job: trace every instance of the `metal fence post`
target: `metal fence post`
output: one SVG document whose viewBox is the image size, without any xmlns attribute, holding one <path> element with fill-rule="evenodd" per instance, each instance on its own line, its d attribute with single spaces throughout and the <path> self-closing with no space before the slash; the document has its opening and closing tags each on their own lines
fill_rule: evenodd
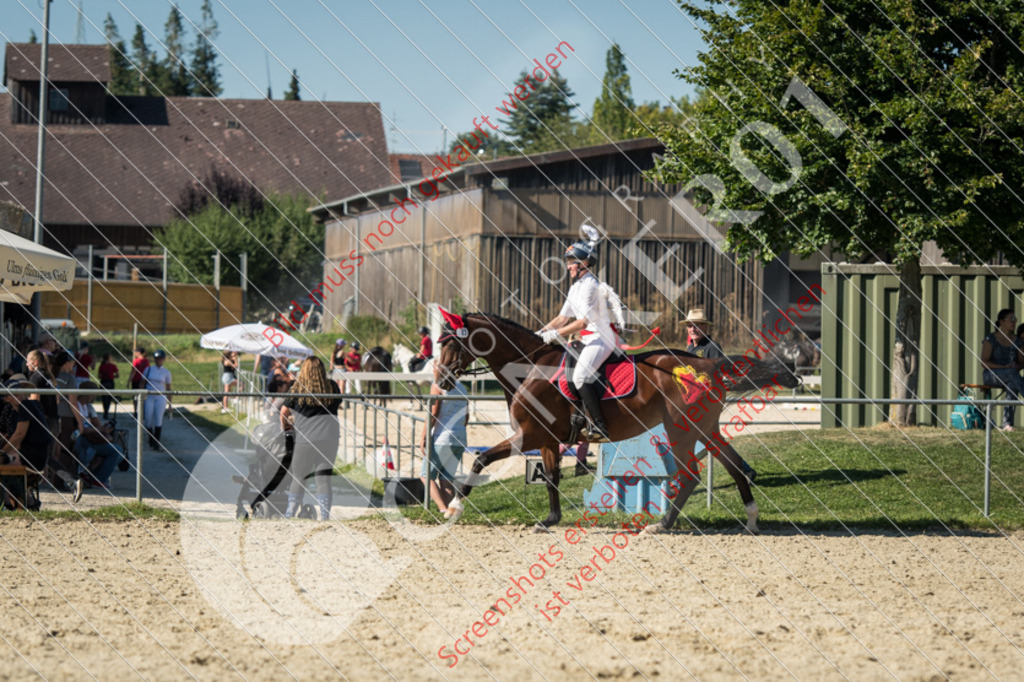
<svg viewBox="0 0 1024 682">
<path fill-rule="evenodd" d="M 144 391 L 135 395 L 136 402 L 137 418 L 136 457 L 136 502 L 142 503 L 142 497 L 143 445 L 144 415 Z"/>
<path fill-rule="evenodd" d="M 713 473 L 713 466 L 715 457 L 709 453 L 705 458 L 708 462 L 707 469 L 708 474 L 707 479 L 706 504 L 708 509 L 710 509 L 712 505 Z"/>
<path fill-rule="evenodd" d="M 991 459 L 991 440 L 992 422 L 991 418 L 992 406 L 990 402 L 986 404 L 985 454 L 984 500 L 984 515 L 988 518 L 990 510 Z"/>
</svg>

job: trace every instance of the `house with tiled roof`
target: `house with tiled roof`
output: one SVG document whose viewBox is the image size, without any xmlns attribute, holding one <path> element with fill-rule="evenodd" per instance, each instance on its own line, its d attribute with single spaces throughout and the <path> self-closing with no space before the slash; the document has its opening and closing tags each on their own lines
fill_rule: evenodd
<svg viewBox="0 0 1024 682">
<path fill-rule="evenodd" d="M 170 97 L 113 96 L 107 92 L 110 70 L 106 45 L 51 45 L 48 58 L 48 113 L 45 163 L 44 244 L 79 254 L 88 246 L 147 252 L 155 229 L 170 221 L 182 190 L 216 170 L 244 176 L 263 192 L 297 193 L 309 197 L 311 204 L 372 190 L 393 183 L 379 104 L 359 102 L 317 102 Z M 39 44 L 7 44 L 3 79 L 8 92 L 0 94 L 0 199 L 11 200 L 31 209 L 34 203 L 39 85 Z"/>
</svg>

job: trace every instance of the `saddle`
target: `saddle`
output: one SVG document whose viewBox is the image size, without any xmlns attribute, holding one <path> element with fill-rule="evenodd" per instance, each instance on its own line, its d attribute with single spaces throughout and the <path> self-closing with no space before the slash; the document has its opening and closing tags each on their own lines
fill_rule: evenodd
<svg viewBox="0 0 1024 682">
<path fill-rule="evenodd" d="M 621 399 L 630 396 L 636 389 L 636 366 L 633 357 L 616 352 L 611 355 L 601 367 L 598 373 L 598 382 L 605 388 L 601 400 Z M 579 351 L 583 348 L 579 341 L 575 341 L 563 356 L 558 368 L 550 381 L 557 386 L 564 397 L 574 403 L 580 401 L 575 386 L 569 379 L 575 366 Z"/>
</svg>

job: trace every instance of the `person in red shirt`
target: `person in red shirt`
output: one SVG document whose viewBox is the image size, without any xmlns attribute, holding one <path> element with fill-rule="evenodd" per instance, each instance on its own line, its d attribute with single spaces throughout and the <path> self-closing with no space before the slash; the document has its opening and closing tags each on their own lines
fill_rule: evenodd
<svg viewBox="0 0 1024 682">
<path fill-rule="evenodd" d="M 134 358 L 132 364 L 132 369 L 129 379 L 129 388 L 138 390 L 143 380 L 143 373 L 149 366 L 149 361 L 146 355 L 146 351 L 143 347 L 139 347 L 134 350 Z M 133 396 L 133 402 L 136 406 L 135 416 L 138 417 L 137 408 L 137 404 Z"/>
<path fill-rule="evenodd" d="M 80 386 L 83 382 L 90 380 L 90 371 L 94 362 L 94 358 L 89 352 L 89 345 L 87 341 L 81 341 L 79 351 L 75 358 L 76 364 L 75 368 L 76 386 Z"/>
<path fill-rule="evenodd" d="M 102 357 L 101 363 L 98 369 L 100 384 L 105 390 L 102 396 L 103 412 L 103 420 L 109 419 L 109 409 L 113 399 L 112 391 L 115 389 L 115 380 L 119 375 L 119 370 L 116 364 L 112 363 L 110 353 L 105 353 Z"/>
<path fill-rule="evenodd" d="M 432 356 L 432 341 L 429 334 L 429 330 L 425 325 L 418 330 L 421 337 L 421 341 L 418 354 L 409 362 L 409 372 L 417 372 L 424 367 L 427 362 Z"/>
<path fill-rule="evenodd" d="M 349 353 L 345 357 L 344 364 L 347 372 L 359 372 L 361 369 L 362 361 L 361 348 L 359 342 L 352 342 Z M 356 380 L 351 382 L 352 386 L 356 394 L 361 394 L 361 381 Z"/>
</svg>

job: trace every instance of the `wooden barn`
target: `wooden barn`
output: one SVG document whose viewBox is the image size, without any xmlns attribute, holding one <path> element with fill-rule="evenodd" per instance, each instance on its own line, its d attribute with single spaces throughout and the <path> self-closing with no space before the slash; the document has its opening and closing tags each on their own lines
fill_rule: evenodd
<svg viewBox="0 0 1024 682">
<path fill-rule="evenodd" d="M 738 264 L 733 256 L 721 253 L 700 233 L 709 227 L 692 205 L 675 197 L 680 187 L 656 185 L 644 176 L 664 147 L 655 139 L 641 139 L 584 148 L 481 162 L 471 158 L 460 164 L 455 154 L 437 158 L 435 169 L 420 181 L 410 181 L 326 203 L 311 209 L 326 226 L 324 281 L 313 289 L 324 294 L 325 309 L 341 320 L 352 314 L 374 315 L 394 320 L 414 301 L 499 313 L 531 327 L 538 327 L 556 314 L 569 286 L 561 255 L 569 244 L 582 238 L 579 227 L 587 217 L 607 234 L 599 250 L 599 270 L 637 317 L 633 326 L 661 326 L 670 337 L 682 334 L 680 322 L 689 308 L 703 306 L 718 323 L 718 337 L 743 344 L 764 311 L 765 269 L 754 263 Z M 788 302 L 790 272 L 781 264 L 768 298 Z"/>
</svg>

